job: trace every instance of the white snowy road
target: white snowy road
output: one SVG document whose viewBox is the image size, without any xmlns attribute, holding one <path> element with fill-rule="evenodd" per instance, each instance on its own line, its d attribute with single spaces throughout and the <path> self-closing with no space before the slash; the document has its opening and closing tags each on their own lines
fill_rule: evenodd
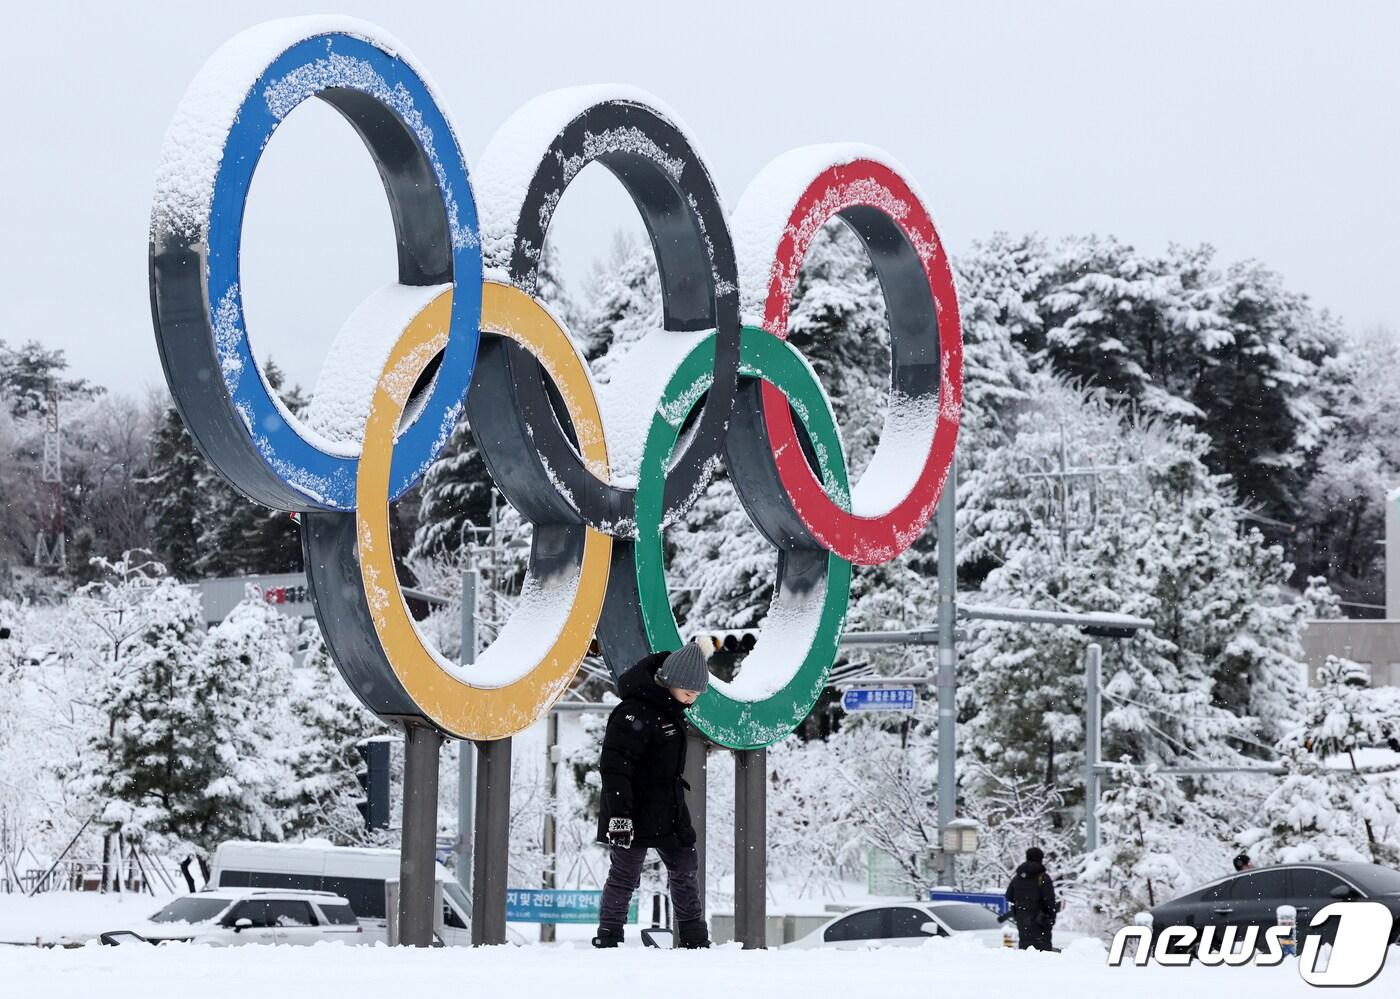
<svg viewBox="0 0 1400 999">
<path fill-rule="evenodd" d="M 1178 998 L 1281 999 L 1318 993 L 1302 982 L 1291 962 L 1275 969 L 1219 969 L 1109 968 L 1097 947 L 1060 955 L 1006 951 L 936 940 L 920 948 L 849 952 L 826 951 L 744 952 L 732 945 L 707 952 L 596 951 L 578 946 L 419 951 L 326 945 L 305 948 L 265 947 L 222 950 L 188 946 L 86 947 L 69 951 L 0 947 L 0 995 L 54 999 L 161 999 L 165 997 L 224 999 L 287 995 L 305 999 L 330 997 L 467 995 L 583 999 L 690 999 L 841 999 L 919 996 L 988 998 L 1010 996 L 1134 999 Z M 1395 959 L 1361 995 L 1395 994 L 1400 984 L 1400 960 Z"/>
</svg>

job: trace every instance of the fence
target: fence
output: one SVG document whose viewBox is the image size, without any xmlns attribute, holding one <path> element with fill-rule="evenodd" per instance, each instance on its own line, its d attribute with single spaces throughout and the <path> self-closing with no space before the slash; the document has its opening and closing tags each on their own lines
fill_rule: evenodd
<svg viewBox="0 0 1400 999">
<path fill-rule="evenodd" d="M 0 879 L 0 892 L 7 893 L 21 892 L 27 895 L 42 892 L 67 891 L 98 891 L 103 889 L 104 864 L 100 859 L 68 858 L 46 868 L 29 868 Z M 158 863 L 148 855 L 134 858 L 128 857 L 116 879 L 114 865 L 109 864 L 115 884 L 112 890 L 134 893 L 173 893 L 181 889 L 182 876 L 177 868 Z"/>
</svg>

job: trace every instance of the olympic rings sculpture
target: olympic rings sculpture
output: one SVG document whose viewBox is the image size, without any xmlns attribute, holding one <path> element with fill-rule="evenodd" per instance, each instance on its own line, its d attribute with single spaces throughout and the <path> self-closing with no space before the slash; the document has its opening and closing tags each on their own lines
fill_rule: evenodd
<svg viewBox="0 0 1400 999">
<path fill-rule="evenodd" d="M 155 334 L 174 401 L 204 456 L 251 500 L 301 514 L 306 568 L 320 626 L 339 669 L 366 707 L 383 717 L 432 726 L 453 738 L 506 738 L 533 723 L 566 691 L 595 636 L 613 673 L 681 641 L 667 592 L 663 531 L 689 508 L 723 462 L 748 516 L 778 553 L 774 599 L 757 643 L 734 682 L 716 680 L 688 712 L 693 724 L 719 745 L 756 749 L 786 736 L 806 717 L 824 687 L 841 638 L 853 566 L 885 563 L 913 545 L 931 517 L 954 454 L 962 400 L 961 330 L 952 273 L 927 209 L 897 164 L 871 147 L 814 146 L 784 154 L 757 175 L 729 218 L 706 166 L 676 116 L 643 91 L 577 87 L 527 103 L 498 130 L 470 179 L 450 119 L 404 47 L 371 24 L 346 18 L 294 18 L 258 25 L 227 42 L 192 81 L 165 139 L 150 230 L 150 281 Z M 343 325 L 305 413 L 293 416 L 266 382 L 250 347 L 239 285 L 242 211 L 263 149 L 284 117 L 312 96 L 333 105 L 359 133 L 378 168 L 393 212 L 399 280 L 372 295 Z M 414 485 L 445 445 L 464 408 L 485 462 L 503 496 L 534 526 L 528 571 L 519 605 L 497 639 L 467 668 L 445 661 L 416 632 L 396 576 L 389 538 L 389 504 Z M 601 162 L 628 190 L 648 229 L 661 280 L 664 327 L 640 340 L 601 388 L 569 334 L 535 296 L 538 267 L 555 205 L 579 171 Z M 812 368 L 785 337 L 800 264 L 815 234 L 839 217 L 863 239 L 884 290 L 891 332 L 892 389 L 880 445 L 860 481 L 851 486 L 831 403 Z"/>
</svg>

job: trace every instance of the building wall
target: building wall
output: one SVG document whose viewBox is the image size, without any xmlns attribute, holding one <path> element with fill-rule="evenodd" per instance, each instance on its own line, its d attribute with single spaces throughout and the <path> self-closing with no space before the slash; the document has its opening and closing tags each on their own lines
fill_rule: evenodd
<svg viewBox="0 0 1400 999">
<path fill-rule="evenodd" d="M 307 619 L 314 618 L 314 609 L 310 601 L 305 573 L 285 573 L 281 574 L 229 577 L 203 580 L 195 584 L 199 592 L 206 623 L 215 624 L 222 620 L 236 605 L 249 596 L 260 597 L 290 617 Z"/>
<path fill-rule="evenodd" d="M 1400 686 L 1400 620 L 1374 620 L 1341 619 L 1309 622 L 1302 636 L 1310 682 L 1315 683 L 1318 670 L 1329 654 L 1351 660 L 1369 668 L 1372 686 Z"/>
</svg>

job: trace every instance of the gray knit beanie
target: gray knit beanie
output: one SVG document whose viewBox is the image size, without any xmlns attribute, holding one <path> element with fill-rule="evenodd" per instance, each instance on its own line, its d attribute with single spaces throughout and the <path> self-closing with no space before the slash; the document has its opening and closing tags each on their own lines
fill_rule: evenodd
<svg viewBox="0 0 1400 999">
<path fill-rule="evenodd" d="M 668 655 L 656 673 L 656 679 L 659 684 L 671 688 L 702 692 L 706 689 L 709 679 L 708 660 L 714 648 L 713 641 L 706 636 L 690 642 Z"/>
</svg>

